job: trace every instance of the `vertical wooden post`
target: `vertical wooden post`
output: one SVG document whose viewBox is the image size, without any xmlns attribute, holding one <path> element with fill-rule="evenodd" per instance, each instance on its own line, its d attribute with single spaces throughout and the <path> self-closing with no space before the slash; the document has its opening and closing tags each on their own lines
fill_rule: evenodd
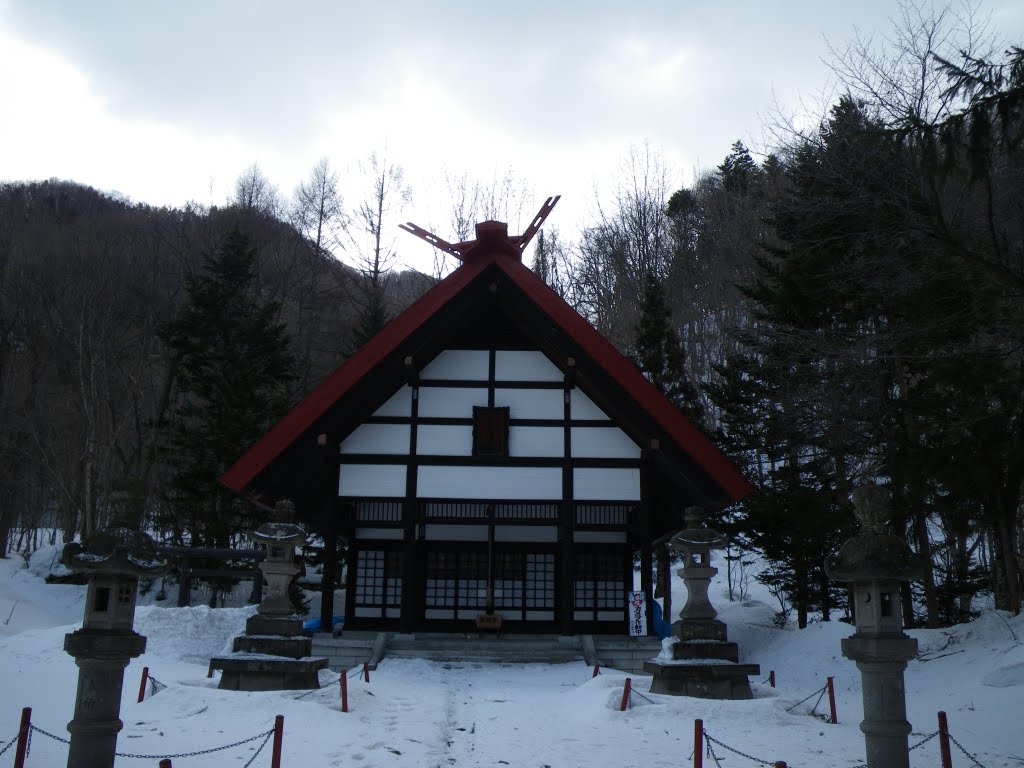
<svg viewBox="0 0 1024 768">
<path fill-rule="evenodd" d="M 625 680 L 622 698 L 620 706 L 620 711 L 624 711 L 628 708 L 631 690 L 631 678 L 626 678 Z"/>
<path fill-rule="evenodd" d="M 149 674 L 148 666 L 144 666 L 142 671 L 137 702 L 141 703 L 144 701 Z"/>
<path fill-rule="evenodd" d="M 592 678 L 598 676 L 600 673 L 599 666 L 596 662 L 593 669 Z"/>
<path fill-rule="evenodd" d="M 951 768 L 951 755 L 947 716 L 944 711 L 938 712 L 939 732 L 941 762 L 942 768 Z"/>
<path fill-rule="evenodd" d="M 364 662 L 363 669 L 365 682 L 368 683 L 370 682 L 370 672 L 368 662 Z"/>
<path fill-rule="evenodd" d="M 700 719 L 695 719 L 694 724 L 694 735 L 693 764 L 694 768 L 702 768 L 703 750 L 704 744 L 703 721 Z"/>
<path fill-rule="evenodd" d="M 21 721 L 14 761 L 14 768 L 24 768 L 31 727 L 31 707 L 25 707 L 22 711 Z"/>
<path fill-rule="evenodd" d="M 158 768 L 173 768 L 171 759 L 165 758 L 160 761 Z"/>
<path fill-rule="evenodd" d="M 829 700 L 831 723 L 834 724 L 838 724 L 838 719 L 837 719 L 833 677 L 827 677 L 827 688 Z"/>
<path fill-rule="evenodd" d="M 283 735 L 283 727 L 284 717 L 278 714 L 275 718 L 273 741 L 273 746 L 271 760 L 271 768 L 281 768 L 281 758 Z"/>
<path fill-rule="evenodd" d="M 190 558 L 186 555 L 181 557 L 179 569 L 178 607 L 189 607 L 191 600 L 191 577 Z"/>
<path fill-rule="evenodd" d="M 260 560 L 257 559 L 253 561 L 252 583 L 248 600 L 249 604 L 257 605 L 262 602 L 263 586 L 263 577 L 262 572 L 259 568 Z"/>
<path fill-rule="evenodd" d="M 672 579 L 673 575 L 671 559 L 672 559 L 672 553 L 670 548 L 667 543 L 663 543 L 661 547 L 663 555 L 663 566 L 665 573 L 663 580 L 665 585 L 665 592 L 663 595 L 663 605 L 662 620 L 670 627 L 673 622 L 672 611 L 673 611 L 672 596 Z"/>
<path fill-rule="evenodd" d="M 774 670 L 770 670 L 769 675 L 769 681 L 770 687 L 774 688 L 776 687 L 775 674 Z"/>
<path fill-rule="evenodd" d="M 348 680 L 347 670 L 343 668 L 340 674 L 341 702 L 341 710 L 344 714 L 348 712 L 348 689 L 347 678 Z"/>
</svg>

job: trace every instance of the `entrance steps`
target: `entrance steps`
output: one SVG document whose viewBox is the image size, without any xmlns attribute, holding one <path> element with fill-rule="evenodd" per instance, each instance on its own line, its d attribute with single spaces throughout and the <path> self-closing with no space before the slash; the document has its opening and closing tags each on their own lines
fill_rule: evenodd
<svg viewBox="0 0 1024 768">
<path fill-rule="evenodd" d="M 339 671 L 370 663 L 375 667 L 376 661 L 373 657 L 375 646 L 379 633 L 375 632 L 345 631 L 343 636 L 335 637 L 328 633 L 317 632 L 313 635 L 312 644 L 312 655 L 328 658 L 328 666 L 330 670 Z"/>
<path fill-rule="evenodd" d="M 574 636 L 519 634 L 504 634 L 500 637 L 488 635 L 478 637 L 474 634 L 450 633 L 417 633 L 413 635 L 390 634 L 385 655 L 390 658 L 421 658 L 439 661 L 459 661 L 501 663 L 563 663 L 581 661 L 584 657 L 579 638 Z"/>
<path fill-rule="evenodd" d="M 647 675 L 644 669 L 644 662 L 657 657 L 661 649 L 661 640 L 656 637 L 636 637 L 605 635 L 592 635 L 596 663 L 604 667 L 608 667 L 626 672 Z"/>
<path fill-rule="evenodd" d="M 504 634 L 500 637 L 488 634 L 479 637 L 474 633 L 419 633 L 411 634 L 346 631 L 341 637 L 333 637 L 325 632 L 313 635 L 313 655 L 327 657 L 332 670 L 348 669 L 368 662 L 373 669 L 381 658 L 419 658 L 437 661 L 479 662 L 512 664 L 585 662 L 637 674 L 645 674 L 643 663 L 659 655 L 660 641 L 656 638 L 637 638 L 604 635 Z"/>
</svg>

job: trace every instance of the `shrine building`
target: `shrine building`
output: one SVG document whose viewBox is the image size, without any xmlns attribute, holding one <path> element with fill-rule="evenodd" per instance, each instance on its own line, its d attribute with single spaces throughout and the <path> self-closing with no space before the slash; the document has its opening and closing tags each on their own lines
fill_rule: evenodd
<svg viewBox="0 0 1024 768">
<path fill-rule="evenodd" d="M 221 479 L 226 486 L 268 508 L 286 497 L 327 544 L 322 620 L 330 627 L 333 550 L 339 540 L 347 543 L 345 628 L 409 633 L 467 631 L 480 615 L 499 615 L 507 632 L 627 635 L 626 592 L 633 590 L 634 555 L 640 555 L 643 588 L 650 604 L 652 546 L 683 526 L 682 511 L 691 504 L 717 510 L 745 496 L 752 488 L 725 456 L 592 326 L 521 262 L 526 246 L 547 213 L 543 209 L 525 234 L 509 237 L 506 224 L 490 221 L 476 225 L 477 239 L 453 245 L 424 237 L 459 258 L 462 263 L 351 357 L 256 444 Z"/>
</svg>

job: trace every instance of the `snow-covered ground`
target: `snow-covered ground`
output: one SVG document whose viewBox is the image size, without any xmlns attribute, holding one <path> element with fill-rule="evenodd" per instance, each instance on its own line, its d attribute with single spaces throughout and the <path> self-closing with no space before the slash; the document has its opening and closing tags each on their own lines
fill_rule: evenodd
<svg viewBox="0 0 1024 768">
<path fill-rule="evenodd" d="M 745 661 L 761 664 L 763 680 L 774 669 L 778 688 L 756 681 L 753 701 L 727 702 L 649 695 L 650 678 L 634 674 L 632 708 L 618 711 L 625 675 L 608 669 L 594 679 L 585 664 L 539 665 L 444 664 L 413 660 L 384 660 L 367 685 L 359 676 L 349 680 L 349 714 L 342 714 L 336 674 L 323 672 L 321 690 L 301 698 L 297 692 L 244 693 L 221 691 L 205 676 L 209 657 L 226 651 L 253 608 L 164 607 L 171 601 L 139 607 L 135 628 L 148 637 L 147 653 L 127 667 L 121 713 L 125 725 L 117 745 L 122 754 L 165 755 L 200 751 L 229 744 L 271 730 L 275 715 L 284 715 L 283 766 L 371 766 L 494 766 L 568 768 L 579 766 L 685 766 L 691 764 L 694 718 L 703 719 L 706 732 L 720 743 L 763 761 L 786 760 L 791 766 L 844 767 L 864 762 L 859 673 L 840 653 L 840 640 L 853 629 L 839 622 L 816 623 L 803 630 L 773 628 L 773 607 L 759 599 L 728 603 L 720 580 L 712 586 L 712 596 Z M 1024 767 L 1024 618 L 989 611 L 973 623 L 944 630 L 910 632 L 919 640 L 922 658 L 910 663 L 906 676 L 912 745 L 937 731 L 936 711 L 947 711 L 952 736 L 986 768 Z M 31 706 L 34 725 L 64 739 L 73 708 L 77 668 L 63 650 L 64 635 L 80 623 L 84 587 L 44 584 L 42 577 L 54 563 L 54 551 L 42 550 L 28 564 L 16 556 L 0 563 L 0 750 L 16 734 L 22 707 Z M 211 754 L 173 759 L 176 767 L 246 765 L 261 740 Z M 786 709 L 823 687 L 827 675 L 835 678 L 839 725 L 830 725 L 808 714 L 818 695 L 790 712 Z M 27 766 L 64 766 L 67 746 L 36 732 Z M 938 766 L 939 742 L 933 738 L 912 753 L 912 766 Z M 168 687 L 136 703 L 142 666 Z M 716 744 L 716 756 L 726 768 L 758 764 Z M 119 758 L 117 765 L 156 766 L 157 759 Z M 954 745 L 953 765 L 970 766 L 972 761 Z M 676 610 L 686 601 L 681 582 L 673 592 Z M 252 766 L 270 765 L 268 744 Z M 0 768 L 13 764 L 13 748 L 0 757 Z M 823 698 L 817 712 L 828 712 Z"/>
</svg>

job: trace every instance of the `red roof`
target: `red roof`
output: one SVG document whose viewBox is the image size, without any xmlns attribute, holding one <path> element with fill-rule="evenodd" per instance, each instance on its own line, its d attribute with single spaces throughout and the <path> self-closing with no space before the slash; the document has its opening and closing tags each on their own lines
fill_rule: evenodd
<svg viewBox="0 0 1024 768">
<path fill-rule="evenodd" d="M 243 492 L 271 463 L 360 381 L 393 353 L 406 338 L 446 305 L 488 267 L 494 265 L 506 275 L 546 314 L 630 395 L 699 466 L 736 502 L 754 489 L 732 463 L 603 336 L 518 259 L 498 250 L 488 253 L 476 253 L 389 324 L 340 367 L 262 438 L 221 477 L 221 483 L 238 492 Z"/>
</svg>

